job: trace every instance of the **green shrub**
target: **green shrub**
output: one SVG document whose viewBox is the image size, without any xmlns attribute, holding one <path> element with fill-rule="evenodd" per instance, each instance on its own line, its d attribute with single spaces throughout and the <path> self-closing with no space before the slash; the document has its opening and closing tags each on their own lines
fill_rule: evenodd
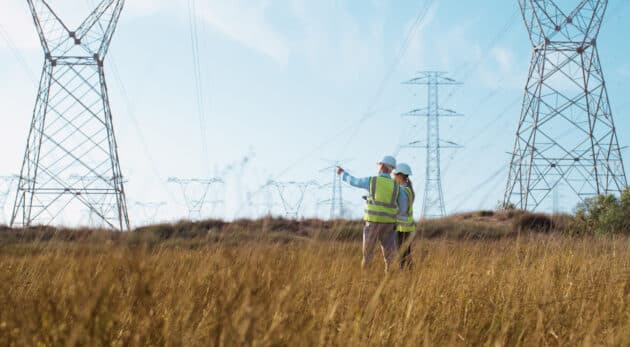
<svg viewBox="0 0 630 347">
<path fill-rule="evenodd" d="M 596 197 L 590 198 L 579 204 L 576 210 L 576 224 L 574 228 L 576 233 L 593 233 L 602 235 L 626 233 L 630 233 L 630 188 L 626 188 L 618 199 L 615 195 L 601 195 Z"/>
</svg>

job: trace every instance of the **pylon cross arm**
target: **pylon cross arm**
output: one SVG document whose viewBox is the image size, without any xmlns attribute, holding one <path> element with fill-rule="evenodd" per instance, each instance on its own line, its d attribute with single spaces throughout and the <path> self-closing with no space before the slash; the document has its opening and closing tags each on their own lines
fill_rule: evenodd
<svg viewBox="0 0 630 347">
<path fill-rule="evenodd" d="M 594 43 L 598 35 L 607 6 L 608 0 L 581 0 L 574 8 L 568 9 L 563 9 L 557 5 L 557 1 L 551 0 L 519 0 L 519 5 L 530 36 L 530 40 L 535 47 L 544 44 L 548 44 L 551 42 L 571 42 Z"/>
<path fill-rule="evenodd" d="M 109 46 L 124 4 L 124 0 L 102 0 L 98 5 L 77 29 L 69 28 L 45 0 L 27 0 L 44 52 L 49 59 L 70 55 L 75 56 L 85 56 L 102 60 L 107 53 Z"/>
</svg>

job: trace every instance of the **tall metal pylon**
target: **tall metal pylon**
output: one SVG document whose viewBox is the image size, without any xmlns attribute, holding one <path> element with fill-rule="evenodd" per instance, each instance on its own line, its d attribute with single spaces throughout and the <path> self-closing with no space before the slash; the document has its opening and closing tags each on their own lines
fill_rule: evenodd
<svg viewBox="0 0 630 347">
<path fill-rule="evenodd" d="M 597 39 L 607 6 L 608 0 L 588 0 L 574 1 L 571 8 L 561 8 L 560 1 L 544 0 L 519 0 L 520 9 L 533 47 L 533 53 L 511 162 L 504 203 L 521 209 L 536 210 L 562 182 L 564 192 L 569 193 L 579 201 L 600 194 L 620 193 L 627 185 L 624 167 L 597 48 Z"/>
<path fill-rule="evenodd" d="M 77 218 L 83 209 L 88 209 L 110 229 L 129 230 L 129 221 L 123 182 L 104 72 L 104 61 L 125 0 L 103 0 L 76 29 L 69 28 L 53 10 L 45 0 L 27 0 L 44 53 L 45 59 L 18 185 L 11 221 L 11 226 L 52 225 L 69 219 L 64 214 L 74 214 Z M 88 185 L 72 177 L 90 176 L 96 178 Z"/>
<path fill-rule="evenodd" d="M 425 185 L 422 212 L 422 218 L 431 218 L 442 217 L 446 215 L 446 211 L 441 179 L 441 170 L 440 161 L 442 149 L 451 148 L 460 148 L 460 146 L 454 142 L 441 140 L 440 131 L 440 118 L 447 117 L 461 117 L 462 115 L 448 109 L 441 108 L 439 105 L 439 87 L 445 85 L 460 85 L 461 83 L 445 76 L 445 72 L 429 71 L 418 73 L 417 77 L 402 83 L 409 85 L 423 85 L 427 86 L 427 107 L 416 109 L 402 115 L 405 117 L 427 117 L 426 139 L 415 141 L 404 147 L 411 148 L 421 148 L 426 149 Z"/>
</svg>

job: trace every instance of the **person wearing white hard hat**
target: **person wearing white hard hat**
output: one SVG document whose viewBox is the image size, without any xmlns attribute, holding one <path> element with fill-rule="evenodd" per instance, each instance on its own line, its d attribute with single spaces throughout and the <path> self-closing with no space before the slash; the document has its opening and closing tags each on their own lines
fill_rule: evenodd
<svg viewBox="0 0 630 347">
<path fill-rule="evenodd" d="M 377 241 L 380 243 L 385 263 L 385 270 L 388 271 L 397 254 L 397 236 L 395 228 L 400 210 L 406 211 L 408 198 L 400 185 L 391 178 L 391 173 L 396 167 L 396 159 L 392 156 L 385 156 L 378 164 L 378 174 L 372 177 L 356 178 L 346 172 L 343 168 L 339 167 L 337 172 L 345 182 L 355 187 L 367 190 L 369 194 L 366 199 L 366 206 L 364 219 L 366 223 L 363 232 L 363 254 L 362 267 L 367 268 L 370 264 Z"/>
<path fill-rule="evenodd" d="M 407 268 L 411 268 L 411 245 L 415 235 L 416 227 L 413 215 L 413 206 L 415 199 L 415 192 L 411 181 L 409 177 L 413 174 L 411 168 L 407 163 L 399 163 L 394 171 L 394 179 L 406 193 L 407 199 L 407 210 L 401 211 L 398 216 L 398 221 L 396 226 L 397 238 L 397 242 L 399 249 L 399 261 L 401 270 Z"/>
</svg>

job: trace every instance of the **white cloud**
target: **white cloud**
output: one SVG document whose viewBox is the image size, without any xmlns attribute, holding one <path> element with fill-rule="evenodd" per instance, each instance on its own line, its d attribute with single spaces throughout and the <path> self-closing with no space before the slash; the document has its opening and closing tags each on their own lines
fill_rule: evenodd
<svg viewBox="0 0 630 347">
<path fill-rule="evenodd" d="M 506 72 L 511 70 L 514 64 L 513 63 L 514 61 L 513 56 L 509 50 L 503 47 L 496 47 L 492 49 L 492 54 L 495 60 L 498 64 L 499 69 L 503 72 Z"/>
<path fill-rule="evenodd" d="M 274 31 L 265 14 L 269 1 L 254 2 L 241 0 L 227 1 L 216 0 L 206 1 L 197 1 L 198 16 L 216 30 L 237 42 L 269 57 L 280 64 L 287 65 L 289 50 L 285 41 L 279 34 Z M 2 11 L 0 11 L 0 22 L 10 40 L 19 48 L 26 49 L 40 48 L 29 9 L 24 0 L 3 0 Z M 125 2 L 125 9 L 123 15 L 129 17 L 138 17 L 145 16 L 162 11 L 168 11 L 181 14 L 182 10 L 187 8 L 187 0 L 177 2 L 164 0 L 134 0 Z M 76 0 L 50 0 L 49 4 L 69 26 L 78 26 L 98 0 L 81 1 L 78 7 Z M 8 47 L 6 40 L 0 40 L 0 47 Z"/>
<path fill-rule="evenodd" d="M 262 1 L 255 4 L 249 1 L 239 0 L 234 0 L 230 1 L 213 1 L 198 5 L 199 16 L 212 27 L 234 40 L 271 58 L 278 63 L 284 65 L 288 64 L 289 49 L 285 39 L 275 31 L 269 21 L 266 17 L 265 12 L 269 5 L 269 1 Z"/>
<path fill-rule="evenodd" d="M 129 1 L 126 1 L 124 11 L 126 16 L 131 16 L 138 17 L 150 15 L 164 9 L 169 7 L 169 4 L 172 4 L 172 1 L 170 2 L 166 0 L 133 0 Z M 182 0 L 181 3 L 185 3 Z"/>
<path fill-rule="evenodd" d="M 297 33 L 297 39 L 293 41 L 291 47 L 295 54 L 301 55 L 309 68 L 315 71 L 323 78 L 330 81 L 343 82 L 355 79 L 367 71 L 374 71 L 382 66 L 384 49 L 383 24 L 382 18 L 375 18 L 363 23 L 345 7 L 336 1 L 325 1 L 313 2 L 293 0 L 293 13 L 299 25 L 301 31 Z"/>
</svg>

